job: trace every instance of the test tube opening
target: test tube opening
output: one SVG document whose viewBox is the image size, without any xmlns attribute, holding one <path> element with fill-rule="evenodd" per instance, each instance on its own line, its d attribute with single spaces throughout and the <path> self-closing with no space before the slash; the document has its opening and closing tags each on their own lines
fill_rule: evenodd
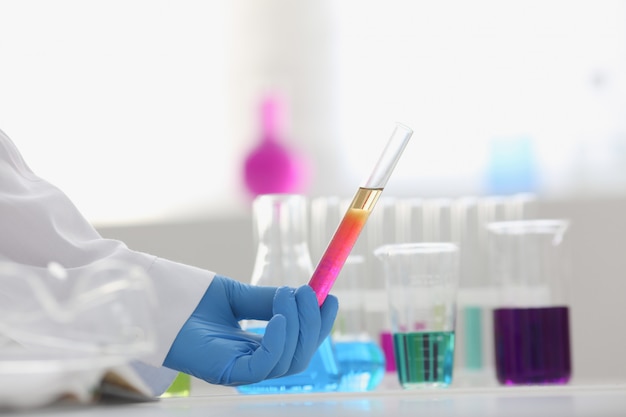
<svg viewBox="0 0 626 417">
<path fill-rule="evenodd" d="M 362 188 L 375 189 L 383 189 L 390 177 L 400 157 L 413 133 L 412 129 L 400 123 L 396 123 L 395 128 L 371 174 Z"/>
</svg>

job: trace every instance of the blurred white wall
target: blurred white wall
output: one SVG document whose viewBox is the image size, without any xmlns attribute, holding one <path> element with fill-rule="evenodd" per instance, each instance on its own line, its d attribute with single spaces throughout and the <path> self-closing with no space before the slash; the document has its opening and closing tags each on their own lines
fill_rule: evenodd
<svg viewBox="0 0 626 417">
<path fill-rule="evenodd" d="M 34 170 L 66 191 L 93 223 L 106 225 L 178 221 L 247 215 L 250 205 L 240 176 L 243 157 L 258 141 L 258 101 L 263 92 L 279 89 L 288 99 L 290 116 L 284 133 L 287 143 L 307 156 L 313 169 L 308 195 L 351 194 L 367 175 L 396 121 L 404 122 L 416 131 L 388 186 L 396 195 L 451 196 L 494 192 L 493 176 L 507 176 L 519 168 L 533 177 L 520 185 L 549 198 L 624 196 L 626 190 L 626 1 L 471 1 L 416 2 L 409 0 L 339 0 L 335 1 L 243 0 L 111 0 L 1 0 L 0 5 L 0 127 L 13 138 Z M 494 163 L 494 149 L 521 139 L 529 144 L 527 155 L 514 155 L 506 165 Z"/>
<path fill-rule="evenodd" d="M 63 189 L 91 221 L 98 223 L 129 223 L 192 215 L 198 206 L 213 214 L 233 210 L 237 201 L 230 191 L 238 186 L 234 175 L 212 175 L 216 172 L 230 172 L 238 150 L 227 135 L 226 110 L 228 50 L 224 41 L 228 14 L 227 2 L 221 0 L 172 2 L 168 1 L 126 0 L 101 1 L 63 0 L 52 2 L 36 0 L 3 0 L 0 4 L 0 128 L 13 139 L 34 171 Z"/>
</svg>

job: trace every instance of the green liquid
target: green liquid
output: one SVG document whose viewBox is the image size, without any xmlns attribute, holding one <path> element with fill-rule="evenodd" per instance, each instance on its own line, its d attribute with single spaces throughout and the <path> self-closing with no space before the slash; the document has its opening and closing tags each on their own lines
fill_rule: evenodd
<svg viewBox="0 0 626 417">
<path fill-rule="evenodd" d="M 412 333 L 394 333 L 394 350 L 398 376 L 400 384 L 405 388 L 411 388 L 429 386 L 448 386 L 452 380 L 452 376 L 454 353 L 454 332 L 414 332 Z"/>
<path fill-rule="evenodd" d="M 191 381 L 190 375 L 180 372 L 179 372 L 177 376 L 172 383 L 168 389 L 161 396 L 162 398 L 175 397 L 186 397 L 190 395 Z"/>
</svg>

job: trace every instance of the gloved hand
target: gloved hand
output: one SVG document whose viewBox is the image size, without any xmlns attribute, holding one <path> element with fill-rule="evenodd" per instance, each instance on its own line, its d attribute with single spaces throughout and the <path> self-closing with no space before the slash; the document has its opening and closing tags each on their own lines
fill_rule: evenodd
<svg viewBox="0 0 626 417">
<path fill-rule="evenodd" d="M 298 288 L 252 286 L 221 276 L 215 276 L 197 307 L 181 329 L 173 343 L 164 362 L 164 366 L 186 373 L 215 384 L 233 386 L 254 383 L 266 379 L 295 374 L 305 370 L 318 347 L 329 334 L 337 314 L 338 304 L 336 297 L 328 295 L 323 305 L 319 308 L 314 290 L 306 284 Z M 238 322 L 244 319 L 268 320 L 264 335 L 243 331 Z"/>
</svg>

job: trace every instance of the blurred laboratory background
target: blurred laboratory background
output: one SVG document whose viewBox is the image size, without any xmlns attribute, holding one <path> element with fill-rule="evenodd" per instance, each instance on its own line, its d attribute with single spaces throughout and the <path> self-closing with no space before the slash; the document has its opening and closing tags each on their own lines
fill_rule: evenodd
<svg viewBox="0 0 626 417">
<path fill-rule="evenodd" d="M 254 196 L 266 192 L 301 193 L 312 200 L 333 196 L 349 200 L 370 171 L 397 121 L 410 126 L 415 132 L 382 195 L 405 203 L 414 199 L 455 202 L 532 195 L 532 217 L 569 218 L 572 261 L 570 291 L 574 379 L 610 381 L 626 377 L 626 61 L 626 0 L 523 1 L 301 0 L 0 0 L 0 128 L 15 142 L 33 171 L 65 191 L 103 236 L 123 240 L 130 248 L 212 270 L 248 283 L 255 256 L 251 210 Z"/>
</svg>

